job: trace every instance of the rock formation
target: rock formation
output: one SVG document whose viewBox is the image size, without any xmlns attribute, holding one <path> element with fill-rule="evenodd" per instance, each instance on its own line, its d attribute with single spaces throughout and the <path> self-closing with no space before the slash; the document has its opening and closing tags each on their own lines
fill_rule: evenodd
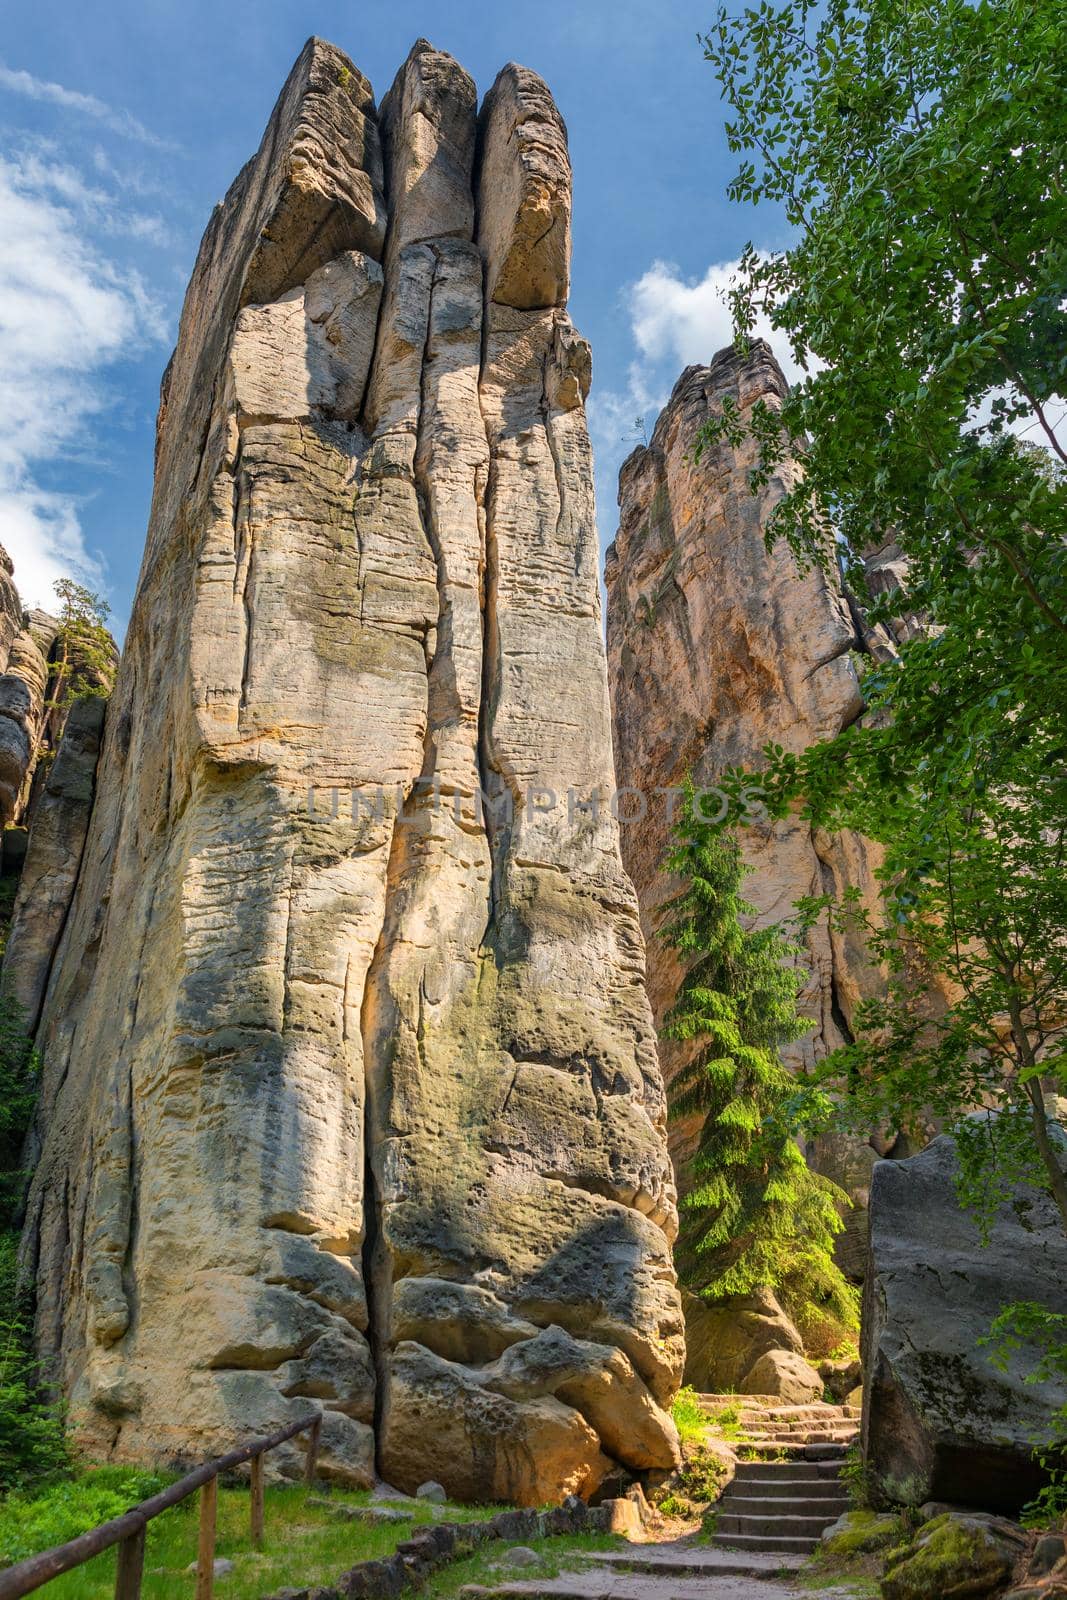
<svg viewBox="0 0 1067 1600">
<path fill-rule="evenodd" d="M 104 696 L 88 695 L 75 700 L 65 717 L 62 736 L 54 760 L 48 765 L 37 799 L 0 973 L 0 988 L 21 1006 L 25 1027 L 30 1034 L 35 1030 L 49 973 L 75 889 L 91 813 L 106 704 Z"/>
<path fill-rule="evenodd" d="M 1067 1275 L 1067 1241 L 1052 1197 L 1022 1186 L 998 1209 L 987 1244 L 983 1242 L 974 1216 L 960 1208 L 955 1189 L 957 1166 L 954 1139 L 942 1135 L 917 1156 L 876 1166 L 870 1201 L 870 1261 L 865 1286 L 863 1447 L 870 1480 L 884 1500 L 913 1503 L 935 1499 L 1014 1516 L 1044 1481 L 1033 1447 L 1046 1436 L 1050 1417 L 1067 1402 L 1063 1380 L 1032 1381 L 1043 1353 L 1025 1342 L 1012 1352 L 1006 1371 L 994 1366 L 984 1342 L 995 1318 L 1009 1303 L 1031 1301 L 1050 1308 L 1063 1307 Z"/>
<path fill-rule="evenodd" d="M 9 645 L 0 684 L 0 826 L 22 821 L 27 807 L 32 773 L 43 742 L 49 712 L 50 656 L 59 629 L 56 619 L 38 610 L 25 614 Z"/>
<path fill-rule="evenodd" d="M 28 825 L 47 766 L 59 746 L 73 690 L 88 690 L 103 696 L 111 689 L 118 652 L 110 638 L 107 645 L 114 654 L 114 662 L 87 658 L 79 648 L 77 638 L 63 629 L 60 619 L 39 609 L 25 610 L 18 595 L 12 560 L 0 545 L 0 828 Z"/>
<path fill-rule="evenodd" d="M 725 1302 L 709 1303 L 683 1290 L 682 1299 L 686 1325 L 686 1362 L 682 1381 L 700 1392 L 745 1393 L 758 1392 L 747 1381 L 750 1373 L 763 1356 L 774 1351 L 803 1355 L 802 1339 L 772 1292 L 760 1288 L 747 1296 L 735 1296 Z"/>
<path fill-rule="evenodd" d="M 322 1408 L 325 1470 L 354 1483 L 381 1473 L 405 1490 L 433 1477 L 458 1496 L 532 1503 L 594 1489 L 616 1461 L 634 1469 L 670 1466 L 678 1446 L 666 1408 L 682 1370 L 682 1323 L 670 1257 L 674 1196 L 638 913 L 605 797 L 613 779 L 585 398 L 591 356 L 567 318 L 570 182 L 565 129 L 544 83 L 522 67 L 505 66 L 478 114 L 474 83 L 456 62 L 420 40 L 382 103 L 341 51 L 312 39 L 293 68 L 260 146 L 212 217 L 200 249 L 161 396 L 155 492 L 141 579 L 100 759 L 99 785 L 76 891 L 52 964 L 38 1038 L 45 1062 L 25 1251 L 38 1279 L 37 1343 L 67 1391 L 79 1436 L 118 1460 L 195 1455 Z"/>
<path fill-rule="evenodd" d="M 638 892 L 648 952 L 649 993 L 658 1025 L 674 1000 L 681 972 L 673 954 L 655 935 L 674 885 L 660 869 L 670 836 L 671 790 L 690 774 L 698 788 L 711 788 L 726 767 L 758 767 L 767 742 L 796 752 L 847 727 L 864 710 L 854 654 L 867 647 L 842 590 L 819 569 L 802 573 L 782 541 L 768 551 L 763 535 L 774 507 L 797 480 L 798 469 L 788 461 L 756 496 L 749 488 L 756 447 L 719 443 L 694 461 L 693 451 L 701 425 L 731 396 L 743 419 L 758 401 L 774 409 L 787 392 L 784 378 L 767 344 L 757 340 L 743 361 L 732 348 L 682 373 L 646 447 L 636 448 L 620 470 L 620 528 L 606 560 L 607 628 L 620 811 L 623 860 Z M 752 871 L 742 891 L 758 910 L 757 925 L 788 920 L 799 897 L 858 888 L 869 903 L 875 894 L 873 849 L 856 834 L 827 835 L 796 815 L 775 823 L 755 817 L 742 832 L 742 849 Z M 784 1053 L 787 1059 L 809 1064 L 849 1038 L 849 1020 L 858 1001 L 878 986 L 860 938 L 837 932 L 825 916 L 807 935 L 801 1010 L 812 1022 L 812 1031 Z M 814 1163 L 857 1201 L 840 1244 L 841 1263 L 855 1278 L 862 1275 L 865 1247 L 864 1206 L 874 1162 L 888 1144 L 828 1137 L 810 1154 Z M 672 1144 L 681 1179 L 699 1125 L 691 1120 L 672 1128 Z M 660 1050 L 668 1083 L 681 1061 L 679 1045 L 663 1041 Z"/>
</svg>

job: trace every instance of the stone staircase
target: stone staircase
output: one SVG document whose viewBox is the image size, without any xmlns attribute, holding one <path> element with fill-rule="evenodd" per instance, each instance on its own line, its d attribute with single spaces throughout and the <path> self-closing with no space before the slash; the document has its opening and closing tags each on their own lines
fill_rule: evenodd
<svg viewBox="0 0 1067 1600">
<path fill-rule="evenodd" d="M 824 1530 L 850 1507 L 839 1472 L 847 1449 L 857 1436 L 859 1408 L 818 1402 L 804 1405 L 783 1405 L 768 1397 L 744 1396 L 739 1421 L 745 1436 L 738 1446 L 741 1457 L 733 1480 L 718 1503 L 715 1539 L 718 1548 L 770 1554 L 806 1554 L 815 1549 Z M 727 1407 L 738 1407 L 738 1396 L 710 1395 L 700 1397 L 711 1416 Z"/>
</svg>

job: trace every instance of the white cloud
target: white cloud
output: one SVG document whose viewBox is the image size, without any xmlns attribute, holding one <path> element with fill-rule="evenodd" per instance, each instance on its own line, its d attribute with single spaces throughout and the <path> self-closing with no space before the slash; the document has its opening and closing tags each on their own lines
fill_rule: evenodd
<svg viewBox="0 0 1067 1600">
<path fill-rule="evenodd" d="M 708 363 L 717 352 L 733 343 L 733 326 L 727 298 L 728 288 L 738 269 L 738 261 L 710 265 L 702 279 L 685 280 L 675 265 L 658 259 L 629 289 L 628 302 L 634 339 L 644 358 L 656 363 L 672 357 L 679 366 Z M 758 317 L 754 332 L 770 343 L 790 383 L 803 375 L 783 335 L 772 330 L 766 317 Z"/>
<path fill-rule="evenodd" d="M 38 102 L 51 104 L 93 119 L 113 133 L 161 149 L 174 149 L 173 145 L 155 135 L 128 112 L 114 109 L 94 96 L 69 89 L 59 84 L 38 78 L 24 70 L 10 68 L 0 62 L 0 88 Z"/>
<path fill-rule="evenodd" d="M 739 265 L 737 260 L 709 265 L 703 277 L 686 279 L 675 264 L 656 259 L 640 277 L 622 290 L 621 303 L 629 321 L 635 354 L 628 367 L 625 388 L 613 390 L 592 389 L 588 414 L 596 451 L 599 518 L 604 532 L 613 526 L 618 468 L 631 450 L 649 436 L 683 366 L 710 363 L 715 354 L 733 344 L 733 328 L 727 293 Z M 795 382 L 803 374 L 782 334 L 772 331 L 766 318 L 759 318 L 753 331 L 770 343 L 788 381 Z"/>
<path fill-rule="evenodd" d="M 35 474 L 44 461 L 70 459 L 83 439 L 89 420 L 108 403 L 99 376 L 107 364 L 164 334 L 163 318 L 135 273 L 122 272 L 93 246 L 77 212 L 107 200 L 89 190 L 73 171 L 29 156 L 0 160 L 0 536 L 15 564 L 15 580 L 25 605 L 47 606 L 53 601 L 52 584 L 58 576 L 73 575 L 96 587 L 103 579 L 102 562 L 85 546 L 75 497 L 44 488 Z"/>
</svg>

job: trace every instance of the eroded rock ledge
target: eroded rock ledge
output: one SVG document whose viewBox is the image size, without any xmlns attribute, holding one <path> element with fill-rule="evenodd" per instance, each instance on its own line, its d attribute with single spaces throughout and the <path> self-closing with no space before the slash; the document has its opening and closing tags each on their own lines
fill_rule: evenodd
<svg viewBox="0 0 1067 1600">
<path fill-rule="evenodd" d="M 25 1251 L 38 1276 L 38 1341 L 68 1393 L 81 1438 L 118 1460 L 198 1455 L 323 1405 L 325 1469 L 348 1482 L 440 1480 L 452 1495 L 530 1504 L 594 1490 L 613 1465 L 667 1466 L 678 1448 L 667 1407 L 682 1367 L 682 1325 L 670 1254 L 675 1202 L 637 908 L 610 813 L 517 807 L 531 785 L 607 796 L 613 779 L 585 398 L 590 353 L 566 317 L 570 184 L 565 127 L 541 79 L 507 65 L 478 112 L 475 84 L 454 60 L 420 40 L 382 103 L 339 49 L 312 39 L 294 67 L 261 143 L 206 229 L 162 392 L 154 501 L 137 599 L 107 729 L 84 864 L 53 968 L 39 1034 L 45 1066 Z"/>
</svg>

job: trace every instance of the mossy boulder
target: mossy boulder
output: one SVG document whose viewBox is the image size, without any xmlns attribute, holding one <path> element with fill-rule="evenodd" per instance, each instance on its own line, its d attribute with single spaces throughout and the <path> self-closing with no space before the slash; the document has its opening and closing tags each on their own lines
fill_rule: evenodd
<svg viewBox="0 0 1067 1600">
<path fill-rule="evenodd" d="M 855 1510 L 844 1514 L 823 1533 L 820 1553 L 835 1559 L 864 1555 L 888 1549 L 901 1543 L 905 1536 L 905 1525 L 900 1517 L 889 1514 L 881 1514 L 868 1510 Z"/>
<path fill-rule="evenodd" d="M 1000 1520 L 949 1512 L 925 1524 L 912 1544 L 890 1555 L 880 1588 L 884 1600 L 973 1600 L 996 1593 L 1009 1580 L 1023 1545 L 1022 1533 Z"/>
</svg>

